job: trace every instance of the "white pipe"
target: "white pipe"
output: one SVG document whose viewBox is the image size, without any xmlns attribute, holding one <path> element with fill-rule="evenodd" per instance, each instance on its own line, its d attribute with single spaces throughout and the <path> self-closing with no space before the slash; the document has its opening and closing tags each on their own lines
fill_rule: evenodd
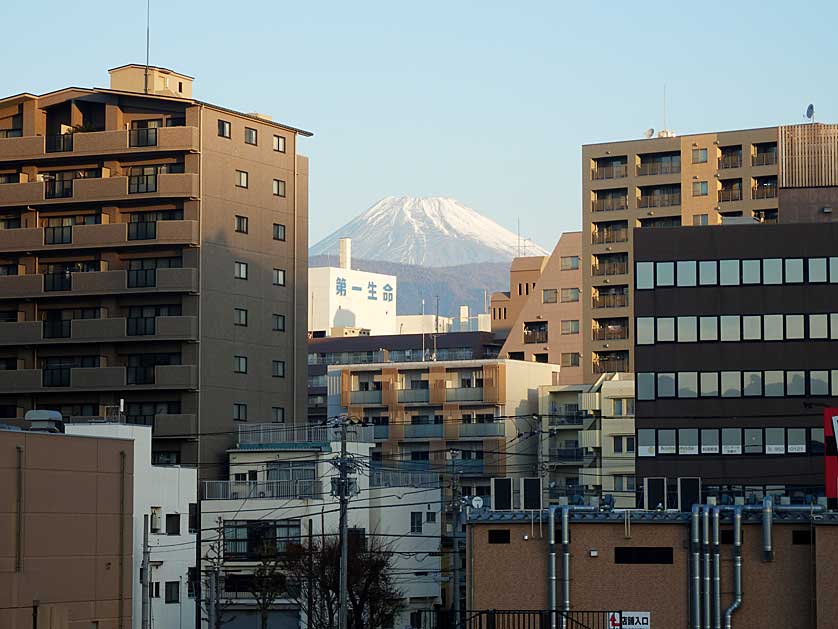
<svg viewBox="0 0 838 629">
<path fill-rule="evenodd" d="M 742 569 L 741 536 L 742 506 L 736 506 L 734 510 L 734 545 L 733 549 L 734 557 L 734 601 L 726 610 L 724 615 L 725 629 L 732 629 L 732 614 L 741 606 L 742 600 L 742 581 L 741 577 Z"/>
<path fill-rule="evenodd" d="M 550 620 L 551 629 L 557 629 L 557 597 L 556 582 L 557 578 L 556 573 L 556 551 L 555 516 L 556 506 L 549 507 L 548 524 L 548 593 Z"/>
<path fill-rule="evenodd" d="M 690 591 L 691 597 L 691 625 L 693 629 L 701 629 L 700 590 L 701 581 L 700 568 L 700 505 L 696 504 L 692 506 L 691 519 L 691 535 L 690 548 L 692 553 Z"/>
<path fill-rule="evenodd" d="M 763 502 L 762 515 L 763 537 L 763 560 L 767 562 L 773 561 L 774 555 L 772 542 L 773 506 L 773 501 L 771 495 L 765 495 Z"/>
<path fill-rule="evenodd" d="M 711 629 L 711 572 L 710 549 L 709 543 L 710 535 L 710 519 L 709 517 L 711 508 L 709 505 L 705 505 L 702 510 L 702 549 L 703 571 L 703 590 L 702 594 L 703 612 L 703 625 L 704 629 Z"/>
<path fill-rule="evenodd" d="M 712 547 L 713 569 L 713 588 L 712 595 L 713 603 L 712 607 L 713 617 L 713 629 L 722 629 L 721 618 L 722 613 L 721 606 L 721 580 L 720 573 L 721 569 L 720 548 L 720 513 L 721 509 L 715 505 L 712 510 Z"/>
</svg>

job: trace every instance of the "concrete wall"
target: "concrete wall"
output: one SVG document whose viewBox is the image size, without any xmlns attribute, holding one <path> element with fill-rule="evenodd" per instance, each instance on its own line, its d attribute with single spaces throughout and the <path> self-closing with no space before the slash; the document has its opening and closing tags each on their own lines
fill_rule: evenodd
<svg viewBox="0 0 838 629">
<path fill-rule="evenodd" d="M 309 283 L 307 304 L 310 330 L 325 330 L 327 335 L 332 328 L 340 327 L 369 328 L 372 335 L 393 334 L 401 333 L 396 321 L 397 278 L 393 276 L 337 267 L 317 267 L 308 270 Z M 389 291 L 383 290 L 387 286 L 391 287 Z M 374 289 L 369 288 L 372 282 Z"/>
</svg>

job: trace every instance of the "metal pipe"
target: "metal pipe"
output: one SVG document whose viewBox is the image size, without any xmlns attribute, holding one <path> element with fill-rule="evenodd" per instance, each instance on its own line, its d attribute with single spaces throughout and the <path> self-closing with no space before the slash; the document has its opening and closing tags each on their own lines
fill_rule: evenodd
<svg viewBox="0 0 838 629">
<path fill-rule="evenodd" d="M 710 538 L 710 505 L 705 505 L 702 509 L 702 544 L 703 578 L 702 600 L 703 612 L 703 625 L 704 629 L 711 629 L 711 573 L 710 550 L 709 540 Z"/>
<path fill-rule="evenodd" d="M 570 506 L 563 506 L 561 515 L 562 519 L 562 610 L 566 612 L 570 611 L 570 553 L 569 524 L 569 516 Z"/>
<path fill-rule="evenodd" d="M 742 507 L 737 505 L 734 510 L 734 544 L 733 548 L 734 560 L 734 600 L 730 606 L 726 609 L 724 616 L 724 623 L 725 629 L 732 629 L 732 614 L 741 606 L 742 600 L 742 580 L 741 576 L 742 570 L 741 537 Z"/>
<path fill-rule="evenodd" d="M 556 582 L 557 578 L 556 573 L 556 553 L 555 516 L 556 506 L 550 506 L 548 514 L 548 597 L 551 629 L 557 629 L 557 597 Z"/>
<path fill-rule="evenodd" d="M 690 549 L 692 554 L 690 590 L 691 598 L 691 625 L 693 629 L 701 629 L 700 592 L 701 577 L 700 572 L 700 505 L 696 504 L 692 505 L 691 520 L 691 534 Z"/>
<path fill-rule="evenodd" d="M 763 539 L 763 561 L 769 562 L 773 561 L 774 556 L 772 542 L 773 512 L 773 501 L 771 495 L 766 495 L 763 500 L 762 515 Z"/>
<path fill-rule="evenodd" d="M 712 544 L 713 566 L 713 584 L 712 595 L 713 629 L 721 629 L 721 580 L 720 573 L 721 569 L 720 548 L 720 507 L 714 506 L 712 510 Z"/>
</svg>

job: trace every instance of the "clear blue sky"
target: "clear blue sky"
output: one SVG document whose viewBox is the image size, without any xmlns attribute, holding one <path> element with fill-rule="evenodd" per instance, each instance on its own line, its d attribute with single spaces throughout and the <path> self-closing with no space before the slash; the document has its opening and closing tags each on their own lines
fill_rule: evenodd
<svg viewBox="0 0 838 629">
<path fill-rule="evenodd" d="M 151 62 L 195 76 L 195 97 L 241 110 L 263 112 L 317 134 L 300 146 L 311 158 L 311 238 L 313 243 L 385 195 L 444 195 L 454 197 L 513 230 L 518 216 L 523 234 L 550 248 L 561 232 L 580 227 L 580 144 L 639 137 L 647 127 L 662 127 L 662 90 L 667 82 L 669 127 L 680 133 L 753 127 L 800 122 L 807 103 L 815 102 L 817 120 L 836 121 L 836 36 L 838 4 L 831 2 L 671 2 L 519 2 L 455 1 L 319 2 L 152 0 Z M 0 93 L 44 92 L 68 85 L 106 86 L 108 67 L 144 60 L 145 24 L 144 1 L 122 4 L 93 0 L 42 0 L 34 13 L 31 3 L 6 1 L 0 6 L 6 61 Z"/>
</svg>

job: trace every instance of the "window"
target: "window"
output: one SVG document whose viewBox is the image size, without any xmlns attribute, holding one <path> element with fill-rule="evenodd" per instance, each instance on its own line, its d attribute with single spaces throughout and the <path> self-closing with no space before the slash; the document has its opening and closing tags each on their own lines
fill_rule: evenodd
<svg viewBox="0 0 838 629">
<path fill-rule="evenodd" d="M 244 134 L 244 140 L 246 144 L 257 145 L 257 130 L 249 127 L 245 127 Z"/>
<path fill-rule="evenodd" d="M 824 428 L 812 428 L 810 431 L 810 435 L 809 450 L 812 455 L 820 455 L 824 453 L 825 444 L 824 437 Z"/>
<path fill-rule="evenodd" d="M 789 454 L 804 453 L 806 452 L 806 428 L 789 428 L 787 432 L 787 450 Z"/>
<path fill-rule="evenodd" d="M 674 262 L 658 262 L 656 265 L 656 286 L 675 286 L 674 269 Z"/>
<path fill-rule="evenodd" d="M 825 370 L 814 370 L 810 372 L 810 394 L 814 396 L 829 395 L 829 372 Z"/>
<path fill-rule="evenodd" d="M 720 260 L 719 265 L 720 285 L 725 286 L 740 285 L 740 273 L 739 260 Z"/>
<path fill-rule="evenodd" d="M 783 315 L 763 315 L 763 339 L 767 341 L 782 341 L 784 337 L 784 332 Z"/>
<path fill-rule="evenodd" d="M 561 334 L 566 335 L 575 334 L 579 334 L 579 320 L 561 320 Z"/>
<path fill-rule="evenodd" d="M 828 338 L 828 316 L 825 314 L 811 314 L 809 317 L 809 339 L 824 339 Z"/>
<path fill-rule="evenodd" d="M 273 279 L 273 285 L 281 286 L 285 286 L 286 281 L 285 274 L 285 270 L 279 269 L 274 268 L 272 273 Z"/>
<path fill-rule="evenodd" d="M 273 556 L 284 554 L 289 544 L 296 545 L 300 544 L 301 528 L 299 519 L 289 519 L 287 520 L 256 520 L 244 521 L 228 520 L 224 521 L 224 558 L 228 560 L 258 560 L 267 554 Z"/>
<path fill-rule="evenodd" d="M 657 342 L 675 342 L 675 319 L 672 317 L 661 317 L 656 320 L 657 330 Z"/>
<path fill-rule="evenodd" d="M 223 120 L 218 119 L 218 136 L 229 139 L 231 136 L 231 126 L 230 122 Z"/>
<path fill-rule="evenodd" d="M 743 374 L 743 393 L 745 397 L 762 396 L 763 388 L 763 373 L 760 371 L 745 371 Z"/>
<path fill-rule="evenodd" d="M 619 492 L 632 492 L 636 490 L 636 480 L 634 476 L 630 475 L 614 475 L 614 491 Z"/>
<path fill-rule="evenodd" d="M 542 303 L 547 304 L 557 303 L 558 299 L 558 293 L 557 289 L 543 289 L 542 294 Z"/>
<path fill-rule="evenodd" d="M 719 431 L 716 429 L 702 429 L 700 434 L 701 438 L 701 454 L 719 454 Z"/>
<path fill-rule="evenodd" d="M 786 371 L 786 396 L 801 396 L 805 395 L 805 371 L 797 371 Z"/>
<path fill-rule="evenodd" d="M 761 283 L 761 260 L 742 260 L 742 285 L 755 285 Z"/>
<path fill-rule="evenodd" d="M 660 398 L 675 397 L 675 374 L 671 372 L 663 372 L 657 374 L 657 396 Z"/>
<path fill-rule="evenodd" d="M 150 585 L 150 598 L 160 598 L 160 582 L 152 582 L 148 585 Z"/>
<path fill-rule="evenodd" d="M 785 454 L 785 428 L 765 428 L 765 454 Z"/>
<path fill-rule="evenodd" d="M 677 318 L 677 328 L 678 342 L 696 342 L 698 339 L 697 332 L 697 317 L 693 316 L 683 316 Z"/>
<path fill-rule="evenodd" d="M 511 534 L 509 529 L 497 529 L 495 530 L 488 530 L 488 544 L 510 544 Z"/>
<path fill-rule="evenodd" d="M 745 428 L 744 433 L 744 454 L 763 454 L 763 433 L 762 428 Z"/>
<path fill-rule="evenodd" d="M 751 340 L 761 340 L 762 336 L 762 319 L 760 315 L 744 315 L 741 320 L 742 328 L 742 340 L 746 341 Z"/>
<path fill-rule="evenodd" d="M 235 231 L 239 233 L 248 233 L 248 218 L 245 216 L 235 215 Z"/>
<path fill-rule="evenodd" d="M 784 261 L 785 277 L 785 283 L 803 283 L 803 260 L 798 258 L 799 259 L 787 259 Z"/>
<path fill-rule="evenodd" d="M 180 593 L 179 589 L 180 585 L 179 581 L 169 581 L 165 583 L 165 603 L 169 604 L 174 603 L 178 603 L 180 600 Z"/>
<path fill-rule="evenodd" d="M 721 371 L 721 397 L 741 397 L 741 372 L 737 371 Z"/>
<path fill-rule="evenodd" d="M 693 429 L 678 429 L 678 451 L 679 455 L 697 455 L 699 452 L 698 429 Z"/>
<path fill-rule="evenodd" d="M 782 397 L 784 394 L 784 371 L 765 371 L 763 375 L 764 379 L 764 395 L 767 397 Z"/>
<path fill-rule="evenodd" d="M 273 223 L 273 240 L 284 241 L 286 240 L 286 228 L 284 224 L 279 224 Z"/>
<path fill-rule="evenodd" d="M 706 286 L 710 285 L 710 286 L 718 284 L 718 276 L 717 261 L 701 261 L 698 263 L 699 271 L 699 285 Z"/>
<path fill-rule="evenodd" d="M 189 503 L 188 520 L 188 531 L 191 535 L 197 533 L 198 527 L 198 507 L 197 503 Z"/>
<path fill-rule="evenodd" d="M 738 455 L 742 453 L 742 433 L 740 428 L 723 428 L 721 432 L 722 434 L 722 455 Z"/>
<path fill-rule="evenodd" d="M 792 530 L 792 545 L 812 545 L 812 533 L 811 529 L 801 529 L 799 530 Z"/>
<path fill-rule="evenodd" d="M 574 302 L 578 302 L 580 297 L 580 290 L 577 288 L 562 288 L 561 291 L 561 300 L 563 303 Z"/>
<path fill-rule="evenodd" d="M 236 187 L 248 188 L 248 172 L 244 171 L 236 170 Z"/>
<path fill-rule="evenodd" d="M 717 372 L 705 372 L 699 374 L 700 392 L 701 397 L 717 397 L 719 394 L 719 380 Z"/>
<path fill-rule="evenodd" d="M 248 275 L 248 263 L 236 261 L 234 264 L 234 278 L 239 279 L 246 280 Z"/>
<path fill-rule="evenodd" d="M 707 163 L 708 159 L 708 153 L 706 148 L 693 148 L 692 151 L 692 163 L 696 164 L 703 163 Z"/>
<path fill-rule="evenodd" d="M 714 316 L 703 316 L 699 318 L 699 341 L 718 341 L 718 319 Z"/>
<path fill-rule="evenodd" d="M 248 326 L 248 310 L 240 308 L 234 308 L 234 325 L 241 326 Z"/>
<path fill-rule="evenodd" d="M 435 523 L 436 521 L 436 512 L 431 511 L 427 511 L 429 512 L 426 512 L 426 523 Z"/>
<path fill-rule="evenodd" d="M 166 535 L 180 535 L 180 514 L 166 514 Z"/>
<path fill-rule="evenodd" d="M 617 564 L 673 564 L 673 547 L 644 547 L 632 546 L 630 547 L 614 547 L 614 562 Z"/>
<path fill-rule="evenodd" d="M 692 183 L 692 196 L 708 196 L 708 181 L 696 181 Z"/>
<path fill-rule="evenodd" d="M 580 353 L 561 353 L 561 367 L 580 367 Z"/>
<path fill-rule="evenodd" d="M 636 265 L 636 289 L 650 289 L 654 288 L 654 262 L 638 262 Z"/>
<path fill-rule="evenodd" d="M 767 285 L 777 285 L 782 284 L 783 280 L 782 263 L 782 259 L 765 259 L 762 261 L 763 267 L 763 283 Z"/>
<path fill-rule="evenodd" d="M 286 185 L 284 180 L 273 179 L 273 193 L 275 196 L 286 197 Z"/>
<path fill-rule="evenodd" d="M 247 374 L 247 357 L 245 356 L 236 355 L 234 358 L 234 367 L 233 369 L 234 373 Z"/>
<path fill-rule="evenodd" d="M 697 372 L 678 372 L 678 398 L 696 398 L 698 395 L 698 376 Z"/>
<path fill-rule="evenodd" d="M 653 400 L 655 396 L 654 379 L 656 374 L 650 373 L 638 373 L 636 379 L 636 395 L 638 400 Z"/>
<path fill-rule="evenodd" d="M 693 216 L 693 226 L 705 226 L 709 224 L 709 218 L 708 214 L 697 214 Z"/>
<path fill-rule="evenodd" d="M 786 339 L 789 340 L 801 339 L 805 338 L 804 327 L 804 315 L 786 315 Z"/>
<path fill-rule="evenodd" d="M 272 423 L 285 423 L 285 411 L 284 407 L 272 407 L 271 411 L 272 413 Z"/>
<path fill-rule="evenodd" d="M 233 403 L 233 419 L 236 421 L 247 421 L 247 404 L 241 403 Z"/>
<path fill-rule="evenodd" d="M 286 327 L 285 322 L 285 315 L 273 313 L 272 318 L 272 331 L 285 331 Z"/>
<path fill-rule="evenodd" d="M 721 341 L 737 342 L 741 340 L 740 321 L 740 317 L 737 315 L 725 315 L 720 317 Z"/>
<path fill-rule="evenodd" d="M 647 457 L 655 455 L 655 429 L 638 429 L 637 434 L 638 452 L 638 456 Z"/>
<path fill-rule="evenodd" d="M 613 436 L 613 449 L 614 453 L 623 453 L 623 440 L 622 436 Z"/>
<path fill-rule="evenodd" d="M 579 256 L 562 256 L 561 259 L 561 271 L 572 270 L 577 270 L 579 267 L 580 260 Z"/>
<path fill-rule="evenodd" d="M 637 345 L 647 345 L 654 344 L 655 340 L 654 331 L 655 321 L 654 317 L 638 317 L 636 320 L 636 329 Z"/>
<path fill-rule="evenodd" d="M 285 378 L 285 361 L 277 360 L 272 360 L 272 377 L 278 377 Z"/>
<path fill-rule="evenodd" d="M 410 534 L 421 534 L 423 530 L 423 516 L 422 512 L 410 512 Z"/>
<path fill-rule="evenodd" d="M 678 261 L 676 265 L 677 275 L 677 285 L 680 287 L 692 287 L 696 286 L 696 273 L 697 265 L 695 261 Z"/>
<path fill-rule="evenodd" d="M 284 153 L 286 150 L 286 141 L 285 137 L 277 135 L 273 135 L 273 150 L 275 151 Z"/>
</svg>

